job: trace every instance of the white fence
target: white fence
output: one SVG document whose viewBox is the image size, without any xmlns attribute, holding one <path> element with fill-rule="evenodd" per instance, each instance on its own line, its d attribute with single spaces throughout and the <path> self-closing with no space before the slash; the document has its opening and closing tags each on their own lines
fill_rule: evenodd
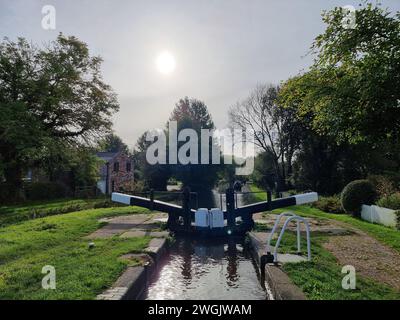
<svg viewBox="0 0 400 320">
<path fill-rule="evenodd" d="M 362 205 L 361 217 L 362 219 L 370 222 L 379 224 L 391 227 L 396 227 L 396 222 L 397 218 L 395 213 L 396 211 L 391 209 L 380 207 L 373 205 Z"/>
</svg>

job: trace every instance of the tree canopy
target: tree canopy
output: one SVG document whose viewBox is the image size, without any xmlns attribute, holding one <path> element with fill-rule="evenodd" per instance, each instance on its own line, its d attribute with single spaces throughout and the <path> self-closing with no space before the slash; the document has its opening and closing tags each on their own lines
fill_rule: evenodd
<svg viewBox="0 0 400 320">
<path fill-rule="evenodd" d="M 10 187 L 20 189 L 22 173 L 32 162 L 41 158 L 52 151 L 51 145 L 62 143 L 73 144 L 88 144 L 101 134 L 110 130 L 112 123 L 110 117 L 119 108 L 115 92 L 102 79 L 100 68 L 102 61 L 100 57 L 91 56 L 86 44 L 74 37 L 68 37 L 61 34 L 55 40 L 41 48 L 20 37 L 17 41 L 12 41 L 6 38 L 0 44 L 0 146 L 3 174 Z"/>
<path fill-rule="evenodd" d="M 399 14 L 393 14 L 377 5 L 368 4 L 360 7 L 356 12 L 356 23 L 355 28 L 346 28 L 342 22 L 344 11 L 340 8 L 336 8 L 323 14 L 323 20 L 327 26 L 325 32 L 318 36 L 312 45 L 312 49 L 316 56 L 315 61 L 310 71 L 289 80 L 284 84 L 281 94 L 281 102 L 287 106 L 296 106 L 299 115 L 310 122 L 310 126 L 318 132 L 330 135 L 340 142 L 344 141 L 354 144 L 361 142 L 367 142 L 373 145 L 377 145 L 391 141 L 398 141 L 400 133 L 400 18 Z"/>
</svg>

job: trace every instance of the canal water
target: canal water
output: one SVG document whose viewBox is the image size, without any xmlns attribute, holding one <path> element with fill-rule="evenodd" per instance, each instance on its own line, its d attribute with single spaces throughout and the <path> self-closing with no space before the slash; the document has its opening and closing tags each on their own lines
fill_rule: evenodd
<svg viewBox="0 0 400 320">
<path fill-rule="evenodd" d="M 218 300 L 222 299 L 231 300 L 241 299 L 246 300 L 267 300 L 267 294 L 260 283 L 258 270 L 252 258 L 248 248 L 244 245 L 243 240 L 228 239 L 199 239 L 177 238 L 163 264 L 151 282 L 143 298 L 150 300 L 160 299 L 165 300 L 184 300 L 205 299 Z"/>
</svg>

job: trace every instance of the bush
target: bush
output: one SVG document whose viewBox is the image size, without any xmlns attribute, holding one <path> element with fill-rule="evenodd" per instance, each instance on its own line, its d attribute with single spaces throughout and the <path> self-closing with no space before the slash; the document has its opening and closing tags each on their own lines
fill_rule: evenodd
<svg viewBox="0 0 400 320">
<path fill-rule="evenodd" d="M 119 206 L 119 204 L 111 201 L 110 199 L 104 199 L 106 200 L 99 201 L 94 203 L 93 208 L 95 209 L 104 208 L 108 208 L 112 207 Z"/>
<path fill-rule="evenodd" d="M 145 191 L 146 189 L 144 183 L 141 181 L 127 181 L 123 183 L 122 183 L 120 188 L 119 191 L 120 192 L 126 192 L 134 194 L 135 193 L 141 193 Z"/>
<path fill-rule="evenodd" d="M 393 178 L 383 175 L 369 175 L 368 180 L 374 185 L 375 189 L 376 190 L 379 197 L 386 197 L 396 192 L 396 188 L 395 184 L 392 179 Z"/>
<path fill-rule="evenodd" d="M 382 207 L 395 210 L 400 210 L 400 192 L 399 192 L 383 197 L 377 201 L 377 205 L 381 207 Z"/>
<path fill-rule="evenodd" d="M 400 230 L 400 210 L 399 210 L 395 212 L 396 218 L 396 226 L 397 230 Z"/>
<path fill-rule="evenodd" d="M 338 196 L 332 196 L 328 197 L 319 197 L 319 201 L 312 203 L 312 207 L 313 207 L 325 212 L 337 214 L 341 214 L 345 213 L 342 206 L 340 197 Z"/>
<path fill-rule="evenodd" d="M 26 186 L 26 198 L 29 200 L 47 200 L 63 198 L 68 196 L 68 189 L 63 185 L 59 183 L 49 182 L 34 182 L 36 183 L 31 183 Z"/>
<path fill-rule="evenodd" d="M 349 183 L 343 190 L 341 196 L 341 203 L 343 208 L 345 212 L 353 215 L 359 217 L 361 213 L 361 207 L 363 204 L 368 205 L 373 204 L 377 197 L 376 191 L 373 185 L 370 181 L 366 180 L 356 180 Z"/>
</svg>

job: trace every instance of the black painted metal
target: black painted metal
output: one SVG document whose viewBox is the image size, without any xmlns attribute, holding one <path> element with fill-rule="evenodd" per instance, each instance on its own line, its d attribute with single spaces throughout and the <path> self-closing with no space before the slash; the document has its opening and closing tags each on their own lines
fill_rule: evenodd
<svg viewBox="0 0 400 320">
<path fill-rule="evenodd" d="M 283 198 L 275 200 L 269 202 L 269 201 L 260 202 L 248 205 L 238 208 L 235 210 L 236 216 L 242 216 L 248 214 L 253 214 L 259 212 L 274 210 L 274 209 L 286 207 L 296 205 L 296 198 L 294 197 L 290 197 L 286 198 Z"/>
<path fill-rule="evenodd" d="M 272 201 L 270 192 L 267 193 L 267 201 L 260 202 L 244 206 L 239 208 L 235 207 L 235 194 L 233 188 L 226 189 L 226 206 L 227 210 L 223 211 L 224 217 L 227 221 L 227 227 L 220 230 L 210 229 L 210 232 L 223 235 L 229 234 L 242 233 L 251 230 L 254 226 L 254 222 L 252 216 L 254 213 L 273 210 L 279 208 L 296 205 L 296 198 L 292 197 L 277 199 Z M 154 191 L 150 191 L 150 199 L 137 196 L 130 196 L 130 204 L 158 211 L 169 213 L 168 224 L 169 230 L 189 233 L 193 230 L 191 223 L 194 219 L 195 209 L 190 209 L 191 193 L 188 188 L 183 191 L 183 206 L 173 204 L 157 200 L 154 200 Z M 242 217 L 242 224 L 236 225 L 236 217 Z M 178 220 L 181 215 L 183 218 L 183 226 L 179 224 Z"/>
<path fill-rule="evenodd" d="M 228 228 L 233 229 L 235 226 L 235 217 L 236 219 L 235 212 L 235 200 L 234 189 L 232 188 L 228 188 L 226 191 L 226 201 L 227 215 L 226 213 L 227 218 L 227 222 Z"/>
</svg>

